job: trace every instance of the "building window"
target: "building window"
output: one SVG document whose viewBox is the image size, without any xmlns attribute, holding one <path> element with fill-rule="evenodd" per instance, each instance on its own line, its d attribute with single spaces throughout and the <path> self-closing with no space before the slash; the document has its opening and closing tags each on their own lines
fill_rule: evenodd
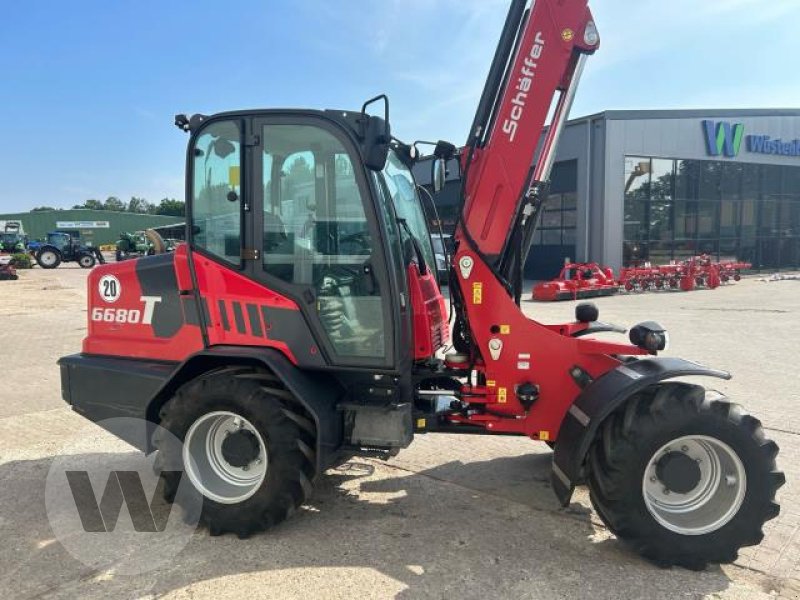
<svg viewBox="0 0 800 600">
<path fill-rule="evenodd" d="M 752 263 L 755 269 L 797 268 L 800 264 L 800 167 L 765 165 L 716 161 L 682 160 L 630 156 L 625 159 L 624 184 L 624 226 L 623 261 L 626 266 L 666 263 L 673 260 L 679 261 L 700 254 L 707 254 L 719 260 L 738 260 Z"/>
</svg>

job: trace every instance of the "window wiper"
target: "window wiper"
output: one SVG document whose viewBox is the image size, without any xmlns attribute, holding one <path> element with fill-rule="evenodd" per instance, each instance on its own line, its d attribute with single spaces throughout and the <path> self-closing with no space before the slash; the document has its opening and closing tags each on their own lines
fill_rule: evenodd
<svg viewBox="0 0 800 600">
<path fill-rule="evenodd" d="M 424 259 L 421 247 L 418 241 L 412 233 L 405 218 L 397 218 L 398 223 L 406 233 L 410 240 L 415 252 L 420 273 L 420 275 L 427 275 L 428 271 L 428 267 Z"/>
</svg>

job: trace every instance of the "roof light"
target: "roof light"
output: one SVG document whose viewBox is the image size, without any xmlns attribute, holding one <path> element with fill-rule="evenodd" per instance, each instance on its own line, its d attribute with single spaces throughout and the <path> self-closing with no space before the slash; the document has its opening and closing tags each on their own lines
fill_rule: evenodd
<svg viewBox="0 0 800 600">
<path fill-rule="evenodd" d="M 599 42 L 599 34 L 596 27 L 594 21 L 590 20 L 587 24 L 584 33 L 584 43 L 589 46 L 596 46 Z"/>
</svg>

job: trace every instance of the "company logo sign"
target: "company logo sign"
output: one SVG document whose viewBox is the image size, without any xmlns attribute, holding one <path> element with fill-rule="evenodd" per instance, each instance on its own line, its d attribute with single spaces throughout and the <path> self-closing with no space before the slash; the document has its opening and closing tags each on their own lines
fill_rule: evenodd
<svg viewBox="0 0 800 600">
<path fill-rule="evenodd" d="M 110 228 L 110 221 L 56 221 L 56 227 L 60 229 L 106 229 Z"/>
<path fill-rule="evenodd" d="M 722 156 L 733 158 L 739 155 L 743 142 L 747 152 L 772 155 L 800 157 L 800 138 L 787 142 L 779 138 L 775 140 L 768 135 L 744 135 L 744 124 L 723 121 L 717 122 L 710 120 L 703 120 L 702 124 L 705 137 L 707 152 L 710 156 Z"/>
<path fill-rule="evenodd" d="M 702 122 L 704 129 L 708 155 L 715 156 L 723 155 L 729 157 L 733 157 L 737 156 L 740 150 L 744 132 L 744 126 L 741 124 L 732 124 L 728 122 L 720 122 L 716 123 L 710 120 L 705 120 Z"/>
</svg>

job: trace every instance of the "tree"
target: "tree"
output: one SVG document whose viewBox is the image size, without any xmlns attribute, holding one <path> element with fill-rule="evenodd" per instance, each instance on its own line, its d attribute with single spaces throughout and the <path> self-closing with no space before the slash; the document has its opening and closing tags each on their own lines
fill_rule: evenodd
<svg viewBox="0 0 800 600">
<path fill-rule="evenodd" d="M 52 211 L 59 210 L 55 208 L 48 206 L 41 206 L 31 209 L 31 212 L 37 212 Z"/>
<path fill-rule="evenodd" d="M 94 199 L 90 199 L 85 201 L 83 205 L 75 205 L 71 208 L 76 209 L 83 209 L 100 210 L 104 210 L 104 206 L 102 202 L 98 200 Z"/>
<path fill-rule="evenodd" d="M 124 212 L 126 208 L 125 204 L 118 198 L 114 196 L 109 196 L 106 200 L 103 206 L 104 210 L 120 212 Z"/>
<path fill-rule="evenodd" d="M 134 213 L 145 214 L 150 213 L 150 209 L 152 205 L 145 199 L 133 196 L 128 204 L 128 212 Z"/>
<path fill-rule="evenodd" d="M 156 210 L 156 214 L 161 215 L 176 216 L 185 217 L 185 202 L 174 199 L 163 198 L 160 202 Z"/>
</svg>

